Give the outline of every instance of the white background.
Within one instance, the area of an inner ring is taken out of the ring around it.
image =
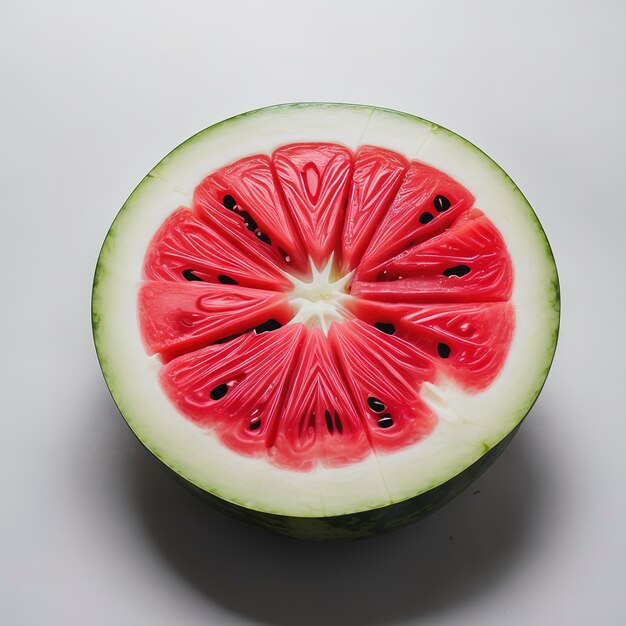
[[[625,4],[618,2],[323,2],[171,2],[5,2],[0,7],[1,354],[2,418],[0,469],[0,623],[10,625],[273,624],[280,626],[415,624],[509,625],[626,624],[626,450],[624,305],[626,181]],[[508,451],[474,487],[425,522],[387,537],[348,545],[304,545],[250,529],[209,510],[165,476],[130,433],[108,395],[97,364],[90,333],[90,287],[98,250],[115,213],[138,181],[169,150],[196,131],[233,114],[273,103],[310,100],[368,103],[409,111],[450,127],[478,144],[511,174],[537,210],[553,246],[562,282],[563,309],[561,343],[545,390]]]

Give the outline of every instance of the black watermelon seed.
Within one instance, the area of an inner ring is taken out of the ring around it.
[[[386,408],[385,404],[378,399],[374,397],[368,397],[367,401],[369,408],[373,411],[377,413],[382,413]]]
[[[419,216],[419,222],[422,224],[426,224],[432,221],[434,218],[433,214],[429,213],[430,212],[426,212]]]
[[[250,214],[244,211],[237,213],[243,220],[245,227],[252,232],[254,232],[258,229],[258,225],[250,215]]]
[[[454,276],[461,277],[467,274],[471,271],[470,267],[466,265],[460,265],[451,267],[443,271],[443,275],[449,277]]]
[[[325,418],[328,431],[332,434],[334,429],[332,417],[330,411],[326,410],[325,413]]]
[[[254,329],[257,334],[261,334],[262,333],[276,330],[282,327],[283,324],[272,318],[261,324]]]
[[[386,270],[384,270],[378,274],[377,279],[378,281],[385,282],[389,282],[394,281],[399,279],[397,274],[395,273],[391,273]]]
[[[395,327],[392,323],[376,322],[374,325],[377,329],[384,333],[391,335],[395,333]]]
[[[261,425],[261,421],[262,420],[258,419],[255,421],[251,422],[249,426],[249,430],[253,431],[258,429]]]
[[[224,397],[228,390],[228,384],[223,383],[216,386],[210,393],[210,398],[215,401],[220,399]]]
[[[271,318],[265,322],[257,326],[258,327],[248,329],[242,333],[231,335],[217,340],[212,343],[217,344],[221,344],[226,343],[235,339],[239,337],[248,332],[252,332],[253,331],[257,334],[259,334],[276,330],[282,327],[282,324],[276,320]]]
[[[437,349],[438,353],[441,358],[448,358],[451,352],[450,348],[447,344],[443,343],[438,343]]]
[[[336,410],[334,415],[335,419],[335,424],[337,431],[341,434],[343,429],[342,426],[341,420],[337,411]]]
[[[236,334],[225,337],[217,340],[212,343],[216,344],[221,344],[226,343],[235,339],[236,339],[242,335],[242,333],[238,333],[240,334]]]
[[[237,205],[236,201],[233,196],[229,195],[225,195],[222,202],[223,206],[227,209],[232,211]]]
[[[271,245],[271,239],[265,234],[258,230],[256,232],[256,237],[257,235],[258,239],[265,243],[269,245]]]
[[[188,281],[201,281],[204,280],[193,273],[193,270],[189,269],[187,269],[182,271],[182,276]]]
[[[218,281],[223,284],[228,284],[237,285],[238,283],[237,281],[229,276],[227,275],[222,274],[218,275]]]
[[[448,198],[441,195],[437,195],[434,200],[434,205],[437,212],[442,212],[446,211],[450,208],[451,204]]]
[[[392,426],[394,422],[389,413],[384,413],[378,420],[378,425],[382,428],[388,428]]]

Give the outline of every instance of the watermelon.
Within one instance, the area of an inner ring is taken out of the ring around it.
[[[330,104],[297,104],[272,107],[244,114],[203,130],[170,153],[145,177],[121,209],[106,238],[96,267],[92,304],[94,339],[104,376],[118,408],[138,438],[175,478],[227,514],[283,534],[310,539],[361,538],[401,527],[438,509],[473,481],[504,449],[535,401],[547,376],[556,346],[559,322],[559,288],[554,258],[536,215],[512,181],[489,157],[458,135],[417,117],[373,107]]]

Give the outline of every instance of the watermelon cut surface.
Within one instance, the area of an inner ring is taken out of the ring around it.
[[[395,528],[423,516],[455,495],[495,458],[529,410],[545,379],[556,345],[559,305],[556,272],[549,246],[532,210],[505,174],[481,152],[452,133],[420,119],[385,110],[345,105],[287,105],[256,111],[208,129],[173,151],[140,185],[119,214],[100,255],[93,294],[94,337],[105,376],[119,408],[139,438],[181,480],[225,511],[286,534],[311,538],[367,536]]]

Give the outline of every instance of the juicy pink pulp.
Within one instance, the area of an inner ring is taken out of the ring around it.
[[[202,428],[209,428],[231,449],[243,455],[264,456],[278,466],[307,471],[318,463],[331,467],[357,462],[369,454],[397,451],[430,434],[438,419],[420,396],[420,386],[444,376],[469,391],[477,392],[489,386],[502,368],[513,333],[514,317],[510,301],[513,279],[512,265],[500,232],[474,204],[472,193],[441,171],[379,147],[363,146],[355,154],[338,144],[308,143],[283,146],[272,154],[247,157],[210,175],[197,186],[191,207],[181,207],[166,219],[148,247],[138,301],[140,326],[147,352],[160,355],[164,363],[160,373],[162,387],[179,411]],[[348,276],[341,300],[342,321],[332,321],[327,329],[299,322],[291,291],[330,263],[334,277]]]

